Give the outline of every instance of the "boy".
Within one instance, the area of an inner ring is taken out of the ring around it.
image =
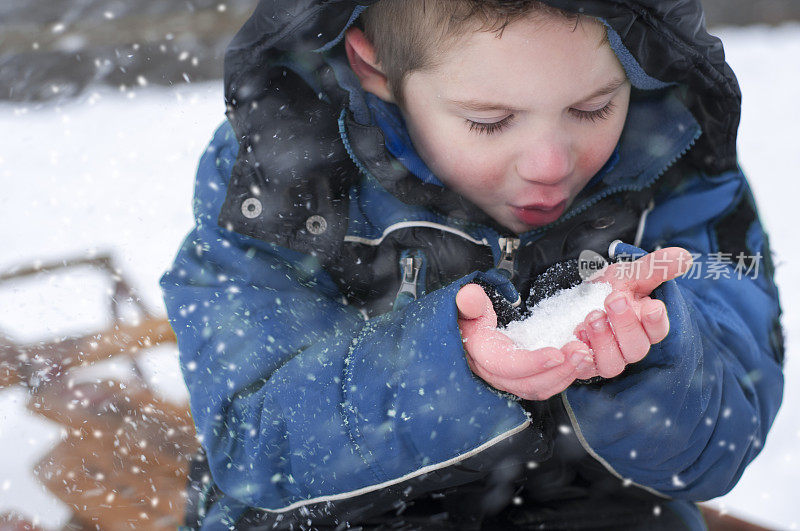
[[[200,163],[195,198],[196,223],[162,284],[212,481],[190,505],[203,529],[235,527],[486,529],[539,528],[703,528],[694,500],[709,499],[730,490],[762,445],[782,393],[780,314],[766,240],[734,150],[740,98],[735,81],[714,40],[702,30],[700,4],[661,2],[548,2],[484,0],[383,0],[373,5],[311,1],[262,3],[231,45],[225,59],[228,118]],[[615,239],[652,251],[627,270],[615,263],[604,274],[614,288],[603,312],[593,312],[576,332],[581,340],[531,352],[511,349],[494,326],[524,312],[526,305],[573,281],[578,254],[590,250],[606,256]],[[714,276],[690,274],[689,266],[713,268]]]

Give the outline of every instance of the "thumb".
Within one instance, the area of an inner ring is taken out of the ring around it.
[[[634,262],[634,268],[635,276],[633,290],[640,295],[648,295],[661,284],[682,275],[690,269],[693,259],[688,251],[679,247],[669,247],[648,254]]]
[[[456,295],[456,304],[458,309],[459,319],[464,319],[469,320],[476,319],[490,312],[493,313],[493,310],[490,299],[481,286],[473,283],[469,283],[462,287]]]

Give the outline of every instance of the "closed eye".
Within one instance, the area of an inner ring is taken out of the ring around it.
[[[465,120],[469,128],[469,132],[474,132],[479,135],[484,134],[490,135],[499,132],[512,122],[514,118],[513,113],[507,117],[497,122],[489,123],[476,122],[468,119]],[[607,105],[600,109],[593,111],[585,111],[573,108],[568,111],[579,120],[587,120],[593,123],[599,120],[604,120],[613,114],[615,106],[614,102],[610,101]]]
[[[612,113],[615,106],[612,100],[604,107],[594,111],[584,111],[576,109],[570,109],[570,111],[573,115],[582,120],[589,120],[592,122],[603,119],[607,119]]]
[[[485,123],[477,122],[467,119],[465,120],[469,127],[469,132],[475,132],[478,134],[485,134],[489,135],[499,131],[506,127],[513,119],[514,117],[513,113],[507,117],[497,122],[491,123]]]

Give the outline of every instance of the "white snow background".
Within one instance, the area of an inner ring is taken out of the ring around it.
[[[67,103],[35,105],[0,103],[0,271],[35,262],[81,256],[111,250],[123,272],[149,306],[164,315],[158,278],[169,266],[192,223],[191,202],[196,165],[216,126],[225,118],[221,81],[166,89],[144,86],[124,91],[98,87]],[[800,24],[777,27],[724,28],[711,31],[722,38],[729,62],[740,80],[743,96],[743,113],[739,134],[740,161],[752,185],[776,258],[778,283],[781,289],[787,349],[785,401],[763,451],[730,494],[709,504],[779,530],[798,528],[798,488],[800,482],[800,365],[797,360],[800,329],[800,261],[796,223],[790,216],[798,211],[800,100]],[[103,318],[105,289],[100,277],[78,272],[53,276],[48,282],[32,279],[13,286],[0,286],[0,328],[19,342],[91,332],[108,324]],[[62,436],[56,424],[25,411],[26,393],[18,388],[0,391],[0,513],[13,509],[44,527],[55,528],[67,521],[70,510],[47,492],[31,474],[31,468]],[[174,348],[161,348],[148,356],[147,375],[169,399],[186,400]]]

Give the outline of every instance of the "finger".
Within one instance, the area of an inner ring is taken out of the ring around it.
[[[575,337],[577,337],[579,341],[583,343],[591,349],[591,346],[585,324],[581,322],[581,324],[577,326],[574,332]]]
[[[533,351],[518,348],[508,336],[495,329],[486,328],[478,329],[480,320],[463,321],[462,331],[468,338],[465,346],[473,361],[487,371],[497,376],[507,378],[518,378],[530,376],[561,364],[565,361],[564,354],[557,348],[544,348]]]
[[[520,396],[514,388],[513,379],[503,378],[493,374],[487,371],[468,358],[470,368],[475,375],[479,377],[492,387],[499,390]]]
[[[545,400],[563,391],[573,383],[578,376],[577,359],[583,360],[589,355],[587,350],[571,352],[578,355],[562,364],[539,374],[526,378],[511,380],[504,382],[508,387],[509,392],[528,400]]]
[[[514,379],[501,377],[488,371],[478,363],[467,353],[466,357],[469,367],[475,375],[484,380],[487,384],[496,389],[520,396],[518,395],[514,386]]]
[[[587,379],[592,377],[598,375],[591,349],[587,349],[587,345],[580,341],[574,341],[567,344],[561,349],[567,359],[576,365],[576,369],[575,378],[580,379]]]
[[[633,275],[631,279],[631,290],[640,295],[648,295],[658,286],[683,274],[691,268],[692,260],[691,254],[685,249],[678,247],[668,247],[648,254],[634,262]]]
[[[596,310],[589,314],[586,320],[587,330],[594,355],[595,362],[599,375],[605,378],[610,378],[616,376],[621,373],[625,366],[625,362],[623,358],[615,337],[607,320],[606,314],[602,311]]]
[[[491,301],[481,286],[473,283],[469,283],[462,287],[458,292],[456,296],[456,303],[458,310],[460,319],[475,319],[485,314],[491,307]]]
[[[648,353],[650,346],[650,340],[625,293],[621,292],[613,292],[605,299],[605,306],[607,310],[607,314],[612,330],[625,363],[634,363],[639,361]]]
[[[576,370],[575,377],[576,380],[588,380],[595,377],[600,376],[599,372],[594,363],[592,365]]]
[[[473,373],[482,379],[491,386],[499,390],[515,394],[514,383],[515,379],[503,377],[492,373],[476,362],[467,351],[466,357],[469,367]]]
[[[669,332],[670,325],[665,305],[662,301],[657,299],[646,298],[641,301],[642,324],[651,344],[655,344],[665,339]]]

